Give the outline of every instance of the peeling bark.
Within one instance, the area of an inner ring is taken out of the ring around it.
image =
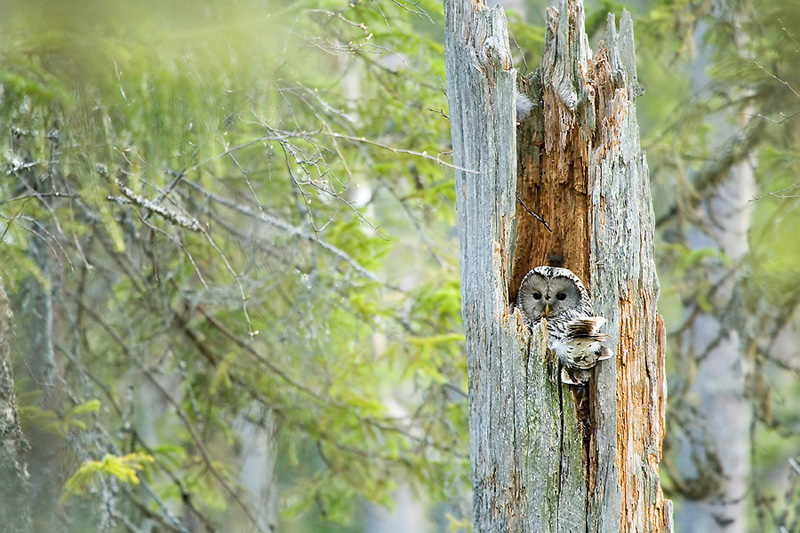
[[[634,100],[642,91],[636,79],[632,21],[624,11],[619,36],[610,15],[604,44],[593,59],[585,33],[582,2],[564,0],[559,10],[549,8],[543,64],[531,78],[519,81],[511,64],[503,12],[469,0],[451,0],[445,3],[447,76],[454,155],[462,284],[462,307],[466,334],[470,395],[470,437],[475,531],[671,531],[671,504],[661,494],[658,473],[664,427],[665,394],[663,324],[656,312],[658,285],[653,256],[653,216],[646,162],[639,143]],[[526,272],[542,263],[563,265],[579,275],[591,290],[597,314],[607,317],[606,329],[617,354],[616,364],[602,362],[587,390],[560,384],[557,363],[547,351],[544,330],[537,325],[529,336],[517,312],[508,309]],[[530,115],[517,118],[514,106],[517,89],[533,104]],[[526,211],[526,207],[544,218],[553,232]]]

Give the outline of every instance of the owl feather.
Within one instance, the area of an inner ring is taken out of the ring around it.
[[[517,306],[521,311],[525,323],[529,326],[545,318],[548,334],[548,346],[558,357],[562,365],[562,382],[573,384],[584,384],[592,374],[588,371],[602,360],[610,358],[613,354],[605,343],[608,338],[606,334],[598,332],[605,322],[603,317],[591,316],[591,307],[589,294],[580,279],[571,270],[555,267],[541,266],[533,269],[524,278],[518,293]]]

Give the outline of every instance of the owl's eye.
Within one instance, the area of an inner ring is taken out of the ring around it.
[[[537,300],[541,299],[542,295],[540,294],[542,293],[536,292],[531,296],[536,300]]]
[[[566,293],[561,292],[556,294],[557,299],[562,301],[566,299]]]

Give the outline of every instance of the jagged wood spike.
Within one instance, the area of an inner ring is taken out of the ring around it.
[[[610,17],[605,46],[592,56],[583,26],[583,2],[564,0],[558,9],[549,8],[542,67],[528,79],[519,81],[513,69],[502,10],[487,8],[483,0],[445,0],[447,86],[452,132],[459,233],[462,298],[470,392],[470,446],[475,532],[671,531],[671,506],[662,496],[658,476],[665,401],[663,324],[655,311],[658,288],[652,252],[653,220],[646,163],[639,144],[634,98],[643,92],[636,79],[632,23],[626,11],[617,35]],[[522,279],[535,266],[559,262],[586,282],[595,303],[595,312],[609,320],[604,330],[617,363],[598,365],[588,386],[562,386],[557,362],[546,346],[543,323],[526,328],[518,311],[510,308]],[[516,117],[514,100],[518,87],[530,101],[528,117]],[[552,233],[524,210],[522,204],[548,222]]]

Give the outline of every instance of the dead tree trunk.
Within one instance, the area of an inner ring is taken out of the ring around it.
[[[628,12],[623,13],[619,36],[610,15],[604,44],[593,59],[585,33],[583,6],[579,0],[563,1],[559,9],[549,8],[543,64],[531,78],[520,80],[512,66],[504,13],[473,0],[445,1],[447,78],[453,144],[460,247],[463,316],[465,325],[470,389],[470,444],[475,531],[670,531],[671,507],[661,494],[658,473],[664,427],[665,390],[663,325],[656,312],[658,288],[653,257],[653,220],[647,166],[639,144],[634,98],[642,92],[636,78],[632,23]],[[573,271],[591,288],[596,314],[606,317],[617,359],[600,364],[587,390],[560,384],[557,361],[547,353],[543,328],[536,326],[529,336],[518,313],[509,311],[523,277],[532,267],[557,262]],[[528,209],[543,217],[553,231],[529,214]]]

